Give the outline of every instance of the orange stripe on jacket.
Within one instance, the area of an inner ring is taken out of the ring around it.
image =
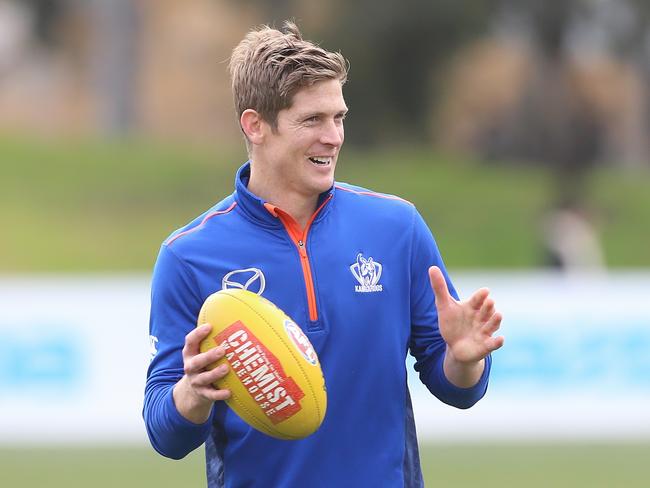
[[[361,191],[355,190],[337,185],[334,185],[336,189],[349,192],[360,195],[372,196],[374,197],[400,201],[404,202],[410,205],[414,205],[413,203],[398,196],[382,194],[370,191]]]
[[[225,210],[220,211],[216,211],[205,216],[201,222],[196,226],[190,229],[184,231],[170,238],[166,243],[167,246],[171,245],[174,241],[183,236],[193,232],[201,228],[207,221],[213,217],[218,215],[222,215],[230,212],[238,203],[234,202]]]

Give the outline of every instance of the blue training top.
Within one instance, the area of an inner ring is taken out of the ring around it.
[[[438,330],[434,296],[429,282],[428,269],[433,264],[442,269],[451,292],[457,299],[431,232],[413,205],[399,198],[340,183],[320,196],[319,207],[304,232],[284,211],[259,199],[246,189],[251,168],[247,162],[237,173],[234,193],[167,239],[162,246],[153,274],[150,331],[154,351],[147,378],[143,415],[151,443],[159,453],[177,460],[206,442],[208,487],[419,487],[423,485],[405,363],[408,350],[414,357],[421,380],[439,400],[459,408],[469,408],[486,393],[491,359],[487,356],[485,370],[476,387],[461,389],[447,381],[442,366],[446,345]],[[307,439],[287,441],[274,439],[249,427],[223,402],[217,402],[207,423],[196,425],[180,415],[173,402],[172,388],[183,376],[182,351],[185,335],[196,327],[198,312],[207,296],[225,287],[244,287],[271,300],[301,326],[319,355],[328,393],[328,409],[321,428]]]

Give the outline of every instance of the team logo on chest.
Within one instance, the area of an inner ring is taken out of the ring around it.
[[[374,260],[372,257],[366,259],[361,252],[357,256],[356,262],[350,266],[350,270],[353,275],[359,284],[355,286],[355,292],[362,293],[375,292],[379,292],[383,291],[383,285],[379,284],[379,282],[382,272],[382,265]]]

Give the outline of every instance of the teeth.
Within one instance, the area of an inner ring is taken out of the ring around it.
[[[320,165],[326,165],[330,163],[331,159],[330,157],[311,157],[308,159],[314,163]]]

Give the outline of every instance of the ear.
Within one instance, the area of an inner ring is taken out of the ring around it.
[[[262,143],[264,139],[266,121],[265,122],[259,113],[252,109],[246,109],[242,114],[240,118],[240,124],[245,135],[252,144],[258,145]]]

